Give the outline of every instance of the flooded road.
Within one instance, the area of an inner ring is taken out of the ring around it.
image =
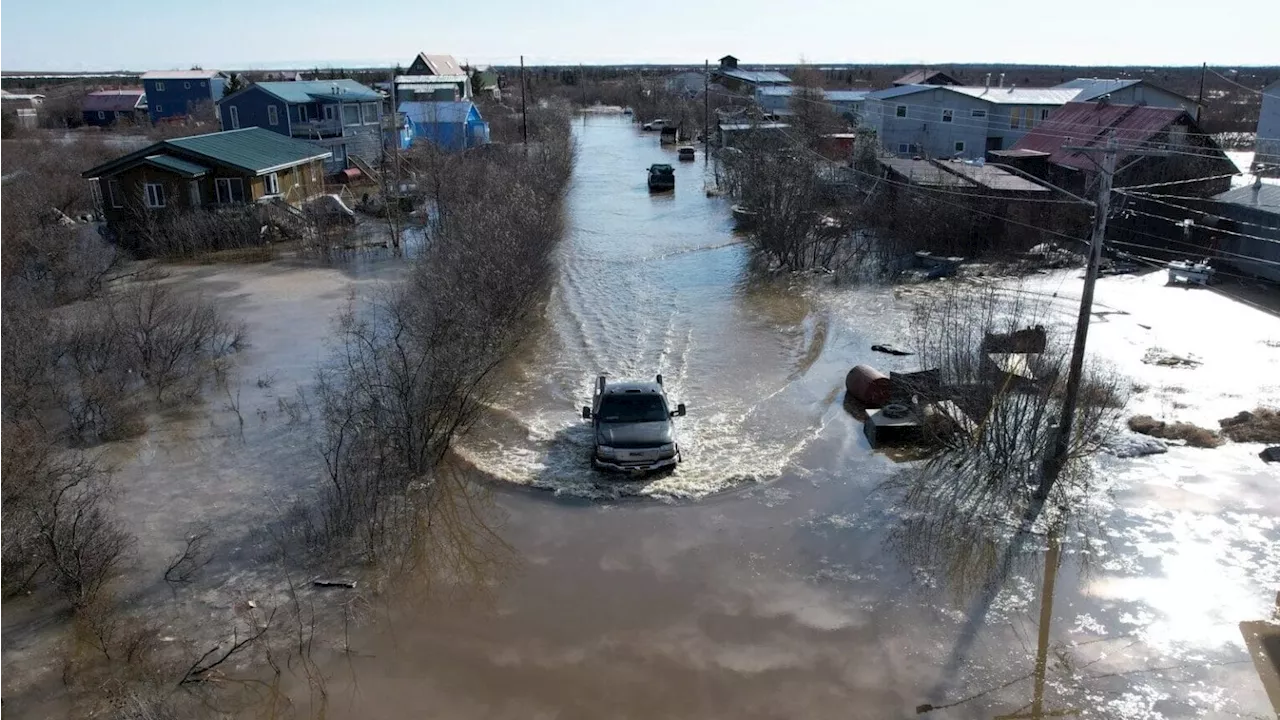
[[[292,695],[302,710],[332,718],[687,718],[984,717],[1271,717],[1270,706],[1237,624],[1269,618],[1280,582],[1280,495],[1275,472],[1256,462],[1257,447],[1233,444],[1210,452],[1181,447],[1143,460],[1100,459],[1104,489],[1087,502],[1089,520],[1018,554],[985,612],[973,610],[1008,537],[983,517],[965,513],[942,493],[901,493],[881,487],[898,467],[868,449],[858,422],[841,407],[844,374],[853,363],[872,362],[882,369],[912,368],[908,359],[874,355],[871,343],[901,341],[907,306],[888,288],[809,288],[759,276],[731,229],[726,201],[704,197],[702,159],[684,165],[621,117],[577,120],[578,157],[557,281],[539,335],[509,374],[507,395],[459,451],[462,458],[493,478],[491,503],[470,503],[438,554],[466,558],[447,583],[406,580],[383,596],[385,616],[318,656],[325,678],[323,695],[300,681]],[[597,373],[644,378],[659,372],[690,414],[677,422],[685,463],[672,475],[649,483],[609,481],[588,469],[590,433],[578,416]],[[677,164],[676,193],[653,197],[645,191],[645,168],[654,161]],[[1072,277],[1045,279],[1064,319],[1072,317]],[[1231,373],[1207,395],[1242,394],[1260,382]],[[1133,344],[1136,330],[1112,316],[1098,337]],[[1257,372],[1280,368],[1280,358],[1252,339]],[[1275,318],[1249,318],[1280,339]]]

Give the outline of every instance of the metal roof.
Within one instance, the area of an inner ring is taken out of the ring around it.
[[[1211,198],[1216,201],[1240,206],[1260,209],[1273,214],[1280,214],[1280,184],[1264,183],[1257,185],[1248,185],[1232,189]]]
[[[927,160],[908,158],[879,158],[880,164],[914,184],[929,187],[943,187],[969,189],[975,189],[977,184],[967,179],[945,171]]]
[[[199,177],[207,173],[209,169],[205,166],[166,154],[158,154],[145,157],[145,162],[176,173],[185,177]]]
[[[942,85],[958,85],[959,83],[955,79],[943,72],[929,69],[919,69],[908,73],[894,81],[893,84],[898,86],[905,85],[927,84]],[[947,82],[939,82],[929,83],[928,80],[939,78],[939,76]]]
[[[938,161],[944,170],[961,175],[967,179],[984,188],[997,191],[1012,192],[1049,192],[1050,188],[1000,168],[984,164],[980,164],[954,160],[944,161]]]
[[[399,103],[398,111],[413,122],[423,124],[433,124],[444,123],[449,124],[464,123],[475,106],[471,101],[416,101]]]
[[[293,104],[313,102],[320,99],[332,99],[357,101],[382,99],[377,92],[353,80],[346,79],[318,81],[278,81],[257,83],[251,87],[257,87],[287,103]]]
[[[182,154],[193,155],[212,164],[222,165],[257,175],[301,164],[310,160],[332,157],[331,152],[317,145],[285,136],[263,128],[247,128],[165,140],[90,169],[82,173],[82,177],[91,178],[114,173],[141,162],[158,162],[152,157],[168,155],[165,150],[177,150]],[[191,162],[190,167],[201,167]]]
[[[440,85],[455,84],[468,81],[470,79],[464,74],[458,74],[454,75],[403,75],[394,77],[394,84],[404,86],[423,85]]]
[[[713,69],[714,74],[730,77],[752,83],[791,83],[790,77],[776,71],[753,71],[736,68],[722,68]]]
[[[145,72],[140,76],[142,80],[151,79],[159,80],[174,79],[210,79],[223,74],[219,70],[169,70],[167,71],[151,71]]]
[[[721,130],[733,131],[755,129],[765,130],[774,129],[784,129],[790,127],[788,123],[774,122],[760,122],[756,123],[748,122],[726,123],[721,122],[719,126]]]
[[[255,127],[166,140],[163,145],[179,148],[221,163],[256,173],[261,173],[302,163],[312,159],[329,157],[332,153],[317,145],[288,137],[263,128]]]
[[[1073,88],[1028,88],[972,86],[937,86],[946,91],[959,93],[996,104],[1037,105],[1062,105],[1074,100],[1081,91]]]
[[[890,99],[902,96],[923,92],[940,90],[947,86],[917,85],[906,85],[895,87],[878,90],[867,93],[865,98],[873,100]]]
[[[1102,146],[1108,131],[1114,131],[1116,139],[1121,146],[1129,146],[1148,141],[1188,114],[1183,109],[1102,103],[1072,103],[1063,106],[1017,141],[1011,150],[1030,150],[1049,153],[1049,161],[1061,166],[1085,170],[1097,169],[1088,155],[1069,150],[1064,146]]]
[[[1094,99],[1102,95],[1132,86],[1142,82],[1138,79],[1111,79],[1089,78],[1078,78],[1055,86],[1055,88],[1081,90],[1075,100],[1081,102]]]
[[[452,55],[444,54],[428,54],[420,52],[415,58],[415,60],[421,59],[424,63],[431,71],[434,75],[454,75],[463,74],[463,69]]]
[[[136,109],[146,96],[142,88],[123,90],[107,90],[94,92],[87,95],[82,104],[82,111],[128,111]]]

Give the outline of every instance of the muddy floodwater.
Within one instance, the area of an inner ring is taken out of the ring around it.
[[[752,268],[724,200],[705,197],[703,160],[686,164],[620,117],[577,120],[578,155],[557,279],[538,337],[507,373],[504,395],[458,453],[492,480],[493,504],[476,512],[493,534],[477,533],[471,587],[402,588],[412,598],[321,661],[328,675],[324,705],[328,717],[571,718],[907,717],[928,703],[933,717],[1269,717],[1273,714],[1238,625],[1271,617],[1280,580],[1280,479],[1257,459],[1258,446],[1232,445],[1209,451],[1184,448],[1141,460],[1099,459],[1105,489],[1087,501],[1095,527],[1070,531],[1051,548],[1029,547],[989,594],[981,588],[1002,545],[997,531],[967,523],[943,504],[913,505],[880,486],[898,467],[869,449],[857,421],[842,406],[844,373],[856,362],[906,369],[911,360],[870,353],[871,343],[903,341],[909,296],[884,287],[834,287],[766,278]],[[1150,277],[1103,281],[1096,344],[1115,349],[1116,365],[1152,386],[1135,404],[1176,402],[1207,413],[1280,394],[1280,322],[1214,294],[1170,296]],[[689,415],[676,423],[685,461],[672,475],[647,482],[612,481],[588,469],[590,432],[578,415],[597,375],[643,379],[660,372]],[[1251,334],[1208,338],[1217,352],[1183,375],[1136,361],[1147,347],[1199,346],[1183,327],[1229,308]],[[1039,277],[1029,288],[1068,320],[1079,295],[1075,273]],[[676,165],[676,192],[650,196],[644,169],[656,161]]]
[[[707,197],[704,158],[685,163],[622,116],[576,119],[577,157],[554,286],[531,339],[502,373],[502,393],[452,459],[479,479],[474,493],[442,522],[427,572],[368,589],[314,591],[306,602],[360,620],[315,638],[309,675],[292,665],[285,685],[297,717],[365,718],[902,718],[1081,717],[1129,719],[1275,717],[1240,624],[1271,619],[1280,587],[1280,471],[1259,461],[1261,445],[1229,443],[1212,451],[1179,446],[1146,458],[1098,457],[1094,492],[1082,498],[1067,531],[1020,546],[1006,572],[993,572],[1009,548],[1008,534],[942,495],[896,490],[886,484],[904,467],[871,450],[844,402],[844,374],[858,362],[889,370],[914,370],[912,358],[873,353],[873,343],[909,344],[910,304],[933,285],[893,287],[771,275],[754,266],[724,199]],[[138,540],[135,566],[122,583],[137,607],[160,607],[173,635],[229,636],[238,611],[284,603],[279,569],[259,530],[312,492],[322,472],[309,393],[339,309],[401,275],[403,260],[365,256],[327,268],[300,261],[168,268],[173,283],[215,300],[250,332],[227,389],[188,413],[150,419],[146,437],[104,448],[116,470],[119,513]],[[1280,406],[1280,319],[1216,291],[1167,288],[1158,273],[1100,280],[1089,348],[1135,384],[1128,410],[1207,425],[1259,404]],[[647,379],[658,373],[689,415],[675,420],[684,462],[671,474],[642,482],[608,478],[589,469],[591,432],[579,416],[596,376]],[[4,635],[5,712],[16,717],[61,717],[58,637],[45,607],[6,604]],[[1045,304],[1049,323],[1073,323],[1080,293],[1079,271],[1061,271],[997,285]],[[172,592],[157,573],[194,527],[214,528],[214,561],[191,587]],[[675,165],[676,191],[651,196],[645,169],[657,161]],[[1143,361],[1167,353],[1195,359],[1171,368]]]

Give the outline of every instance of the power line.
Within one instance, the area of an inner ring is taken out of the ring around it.
[[[1210,68],[1209,71],[1218,77],[1228,82],[1249,92],[1262,96],[1280,99],[1280,95],[1265,92],[1264,90],[1260,90],[1246,86]],[[1269,139],[1276,139],[1274,138],[1266,138]]]
[[[1242,233],[1218,228],[1209,228],[1212,232],[1236,236],[1256,240],[1267,243],[1280,244],[1280,240]],[[1125,212],[1129,212],[1164,221],[1176,225],[1181,225],[1181,221],[1142,211],[1130,208],[1126,208]]]
[[[1157,187],[1161,187],[1205,181],[1228,178],[1232,178],[1244,174],[1241,172],[1224,174],[1190,179],[1128,186],[1114,189],[1120,191],[1145,189]]]
[[[1278,230],[1277,226],[1234,219],[1220,214],[1168,202],[1146,194],[1138,193],[1120,192],[1120,194],[1156,203],[1187,212],[1231,222],[1235,224],[1256,227],[1266,230]],[[1205,200],[1202,198],[1186,198],[1193,200]],[[1266,207],[1278,207],[1276,206],[1262,206]]]

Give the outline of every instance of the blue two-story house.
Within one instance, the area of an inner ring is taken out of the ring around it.
[[[340,80],[260,82],[226,96],[217,105],[223,130],[251,127],[260,127],[288,136],[309,141],[330,151],[332,155],[325,168],[330,172],[339,172],[360,161],[374,167],[381,161],[382,96],[374,90],[350,79]]]
[[[141,79],[147,100],[149,117],[153,124],[166,119],[188,117],[198,105],[207,104],[211,106],[222,98],[229,77],[217,70],[188,70],[184,71],[150,71],[142,74]]]

